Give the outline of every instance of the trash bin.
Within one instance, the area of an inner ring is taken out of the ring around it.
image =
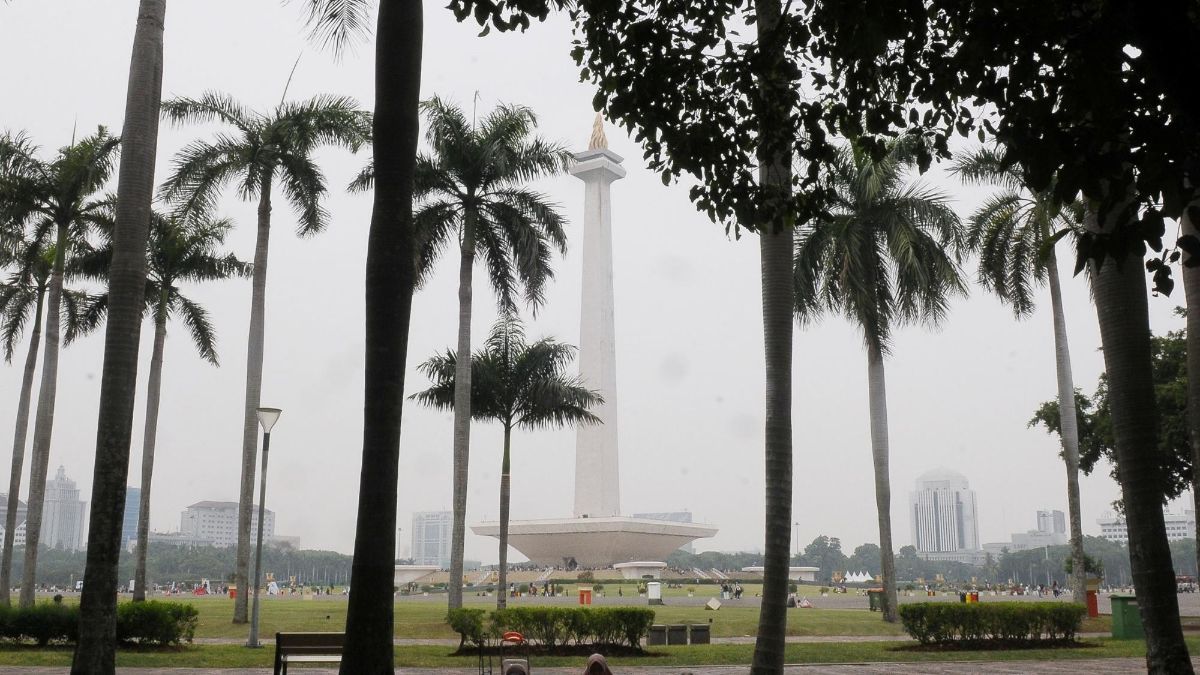
[[[237,595],[237,589],[236,585],[230,584],[228,587],[229,598],[236,599]]]
[[[710,628],[709,624],[690,624],[690,643],[694,645],[697,644],[710,644]]]
[[[685,624],[675,624],[667,626],[667,645],[686,645],[688,642],[688,626]]]
[[[869,607],[870,611],[883,611],[883,589],[867,589],[867,595],[869,602]]]
[[[1088,617],[1095,618],[1099,616],[1098,605],[1098,595],[1100,580],[1098,577],[1088,577],[1086,581],[1086,602]]]
[[[592,605],[592,600],[593,588],[589,585],[586,586],[582,585],[578,587],[578,597],[580,605]]]
[[[1121,594],[1115,594],[1110,596],[1112,612],[1112,638],[1117,639],[1144,639],[1145,635],[1141,621],[1138,603],[1135,595]]]
[[[662,605],[663,603],[662,597],[661,582],[652,582],[646,583],[648,603],[650,605]]]
[[[647,644],[650,646],[659,646],[667,644],[667,630],[665,625],[652,625],[649,630],[647,637]]]

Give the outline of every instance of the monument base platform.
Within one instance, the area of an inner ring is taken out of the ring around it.
[[[711,525],[615,516],[609,517],[510,521],[508,543],[537,565],[571,568],[607,568],[618,563],[648,560],[664,560],[677,549],[697,539],[715,536],[718,529]],[[472,526],[473,533],[484,536],[499,537],[499,522],[485,522]]]

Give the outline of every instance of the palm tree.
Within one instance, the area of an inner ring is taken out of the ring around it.
[[[912,139],[906,138],[893,142],[885,156],[875,161],[864,147],[840,147],[827,167],[834,192],[830,216],[801,229],[796,248],[795,267],[796,314],[802,322],[811,321],[824,311],[842,314],[860,327],[867,352],[871,439],[885,604],[883,620],[897,621],[895,562],[891,528],[888,426],[884,360],[889,352],[893,329],[900,324],[918,322],[935,326],[945,315],[951,295],[966,293],[956,260],[961,244],[960,222],[942,194],[916,182],[906,182]]]
[[[780,0],[759,0],[754,7],[761,56],[754,74],[764,103],[755,114],[758,143],[755,149],[762,203],[752,205],[763,210],[763,217],[747,225],[758,232],[762,294],[764,349],[764,581],[751,670],[754,675],[772,675],[784,671],[787,617],[786,602],[790,555],[793,452],[792,407],[793,318],[792,259],[795,238],[794,219],[783,206],[792,200],[794,179],[788,148],[793,139],[786,106],[769,104],[779,99],[779,92],[791,86],[786,75],[786,41],[783,37],[783,10]]]
[[[420,94],[423,27],[422,0],[386,0],[380,2],[375,31],[375,103],[372,139],[372,162],[375,186],[365,265],[365,355],[362,466],[370,469],[361,471],[352,572],[355,581],[348,601],[345,650],[340,672],[350,675],[388,673],[394,670],[394,604],[389,590],[393,589],[400,434],[412,296],[417,282],[414,257],[417,246],[413,218],[413,183],[419,131],[418,103]],[[307,0],[310,25],[318,39],[339,48],[367,31],[370,3],[365,0]]]
[[[47,290],[45,334],[46,339],[34,432],[23,572],[20,599],[22,607],[33,604],[45,486],[53,424],[62,320],[64,268],[73,247],[108,204],[108,200],[94,197],[110,179],[120,142],[101,127],[97,132],[61,149],[53,160],[46,162],[37,157],[35,147],[20,136],[6,135],[0,143],[0,165],[5,171],[0,177],[0,220],[29,225],[34,240],[48,241],[52,233],[55,254]]]
[[[982,285],[1010,306],[1018,319],[1033,313],[1035,289],[1043,283],[1048,284],[1053,318],[1062,455],[1066,468],[1072,568],[1071,586],[1076,600],[1081,602],[1087,594],[1079,490],[1079,433],[1074,397],[1074,387],[1059,274],[1053,239],[1056,233],[1074,231],[1080,226],[1081,204],[1061,204],[1055,199],[1053,185],[1038,193],[1026,189],[1019,167],[1005,165],[1002,151],[998,148],[980,148],[955,159],[952,169],[965,183],[998,185],[1001,189],[969,218],[966,241],[968,250],[979,253],[978,279]]]
[[[37,355],[40,346],[45,308],[45,300],[55,256],[54,248],[45,248],[45,241],[25,241],[13,256],[17,268],[6,283],[0,285],[0,340],[3,346],[5,361],[11,363],[17,345],[27,324],[30,331],[16,416],[2,559],[0,563],[0,604],[9,605],[10,573],[17,522],[18,496],[21,483]],[[63,289],[62,331],[67,344],[90,329],[82,323],[82,309],[87,303],[86,295],[82,292]]]
[[[471,407],[473,419],[500,422],[504,430],[500,490],[499,579],[496,606],[501,610],[506,606],[508,533],[510,500],[510,459],[511,435],[514,428],[558,428],[574,424],[594,424],[602,421],[588,409],[604,401],[599,394],[586,388],[578,377],[567,376],[564,371],[574,357],[575,348],[546,337],[531,344],[526,341],[521,323],[512,313],[502,312],[483,348],[469,360],[472,374]],[[434,383],[431,387],[410,397],[423,404],[442,409],[454,409],[458,366],[456,352],[449,351],[425,361],[419,368]]]
[[[165,116],[174,123],[220,121],[234,128],[235,135],[220,134],[212,141],[193,141],[176,157],[172,173],[160,191],[164,200],[178,204],[181,213],[210,211],[224,185],[236,180],[240,198],[258,200],[257,240],[253,264],[252,294],[247,360],[235,581],[240,591],[235,602],[234,623],[246,623],[251,511],[257,454],[257,424],[255,412],[260,403],[265,333],[265,297],[272,200],[277,187],[297,212],[299,236],[312,236],[328,226],[329,215],[320,203],[327,190],[324,177],[312,155],[320,147],[333,144],[355,152],[371,139],[371,117],[351,98],[322,95],[303,102],[285,102],[266,113],[250,112],[227,95],[208,91],[199,98],[175,98],[162,103]]]
[[[145,424],[143,442],[133,600],[142,602],[145,598],[151,486],[156,445],[156,436],[161,394],[162,369],[168,319],[174,315],[186,327],[201,358],[215,366],[219,364],[215,346],[215,333],[206,310],[183,294],[176,284],[180,282],[200,282],[225,280],[237,276],[249,276],[250,266],[229,253],[221,254],[218,250],[232,226],[229,220],[184,219],[155,212],[152,216],[146,257],[147,273],[145,289],[145,306],[153,315],[155,331],[147,388]],[[101,231],[107,240],[105,245],[75,259],[73,267],[83,276],[97,280],[106,279],[113,255],[112,230]],[[93,324],[108,310],[109,296],[106,292],[94,299],[89,308],[89,324]]]
[[[453,242],[459,245],[459,322],[456,354],[470,354],[473,274],[477,254],[485,261],[491,285],[501,309],[513,310],[519,288],[528,304],[535,309],[542,303],[545,284],[554,276],[550,264],[553,248],[566,252],[565,220],[544,196],[523,186],[529,181],[564,171],[570,156],[565,149],[536,137],[529,138],[536,126],[536,117],[529,109],[518,106],[498,106],[476,126],[455,106],[435,97],[421,104],[429,125],[426,137],[433,154],[417,156],[413,193],[417,209],[413,217],[419,248],[415,253],[417,274],[426,275],[442,252]],[[471,408],[471,373],[469,361],[463,360],[455,376],[453,510],[449,607],[461,607]]]
[[[118,178],[114,256],[108,277],[110,298],[101,383],[84,590],[81,597],[79,638],[72,666],[73,675],[115,673],[116,625],[116,597],[110,590],[116,586],[120,549],[120,535],[127,480],[145,277],[145,253],[154,187],[163,63],[163,40],[166,0],[140,0],[130,63],[122,133],[125,147]]]

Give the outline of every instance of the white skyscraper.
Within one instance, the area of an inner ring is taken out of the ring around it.
[[[978,558],[980,549],[979,543],[975,492],[969,489],[969,483],[963,475],[944,469],[937,469],[924,474],[916,480],[916,489],[910,497],[912,520],[912,541],[918,552],[927,558],[971,562]]]
[[[69,550],[81,549],[84,527],[85,502],[79,499],[80,493],[74,481],[66,477],[64,467],[60,465],[54,478],[46,482],[41,543],[51,548],[63,548]]]
[[[449,567],[450,559],[450,547],[452,536],[452,511],[437,511],[435,512],[415,512],[412,517],[411,554],[414,565],[435,565],[444,569]]]

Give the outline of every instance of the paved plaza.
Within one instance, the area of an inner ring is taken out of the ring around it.
[[[844,664],[787,665],[785,672],[795,675],[940,675],[964,673],[982,673],[990,675],[1030,675],[1087,673],[1091,675],[1114,675],[1144,671],[1144,660],[1140,658],[1041,661]],[[750,671],[745,666],[661,667],[639,667],[613,668],[615,675],[734,675]],[[160,673],[167,675],[271,675],[272,669],[171,669],[117,668],[118,675],[154,675]],[[476,669],[398,669],[404,675],[479,675]],[[59,675],[64,669],[40,667],[0,668],[0,675]],[[578,675],[582,670],[582,660],[579,668],[535,668],[537,675]],[[337,675],[336,669],[296,668],[296,672],[308,675]],[[1200,657],[1192,660],[1195,668],[1200,671]]]

